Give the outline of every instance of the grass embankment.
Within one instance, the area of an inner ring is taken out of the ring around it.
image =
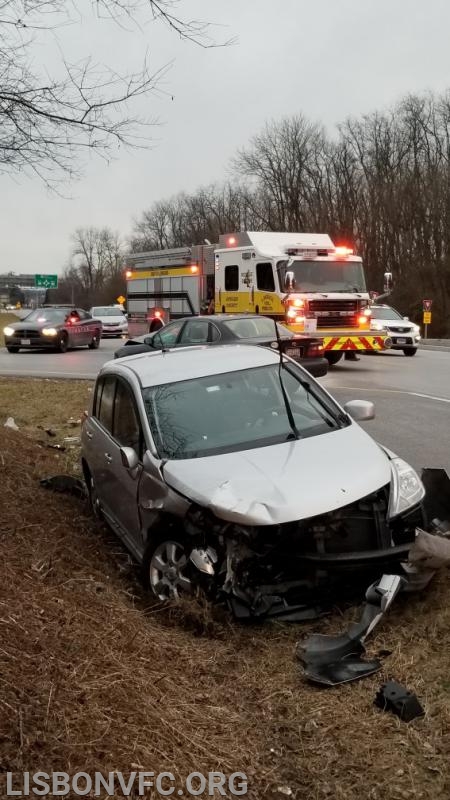
[[[291,797],[303,800],[432,800],[450,796],[450,596],[447,573],[443,573],[423,596],[400,598],[368,644],[369,656],[388,649],[383,672],[363,681],[326,691],[306,684],[293,657],[296,641],[313,630],[338,633],[359,611],[354,609],[308,625],[289,626],[237,627],[225,614],[191,605],[174,609],[161,608],[143,595],[133,566],[116,538],[94,522],[85,504],[71,497],[50,493],[39,487],[39,478],[62,471],[65,456],[37,445],[44,436],[38,424],[65,433],[68,418],[79,418],[89,396],[89,383],[2,380],[0,388],[0,427],[7,416],[15,416],[20,432],[0,428],[0,542],[0,636],[1,668],[0,762],[2,772],[63,770],[69,773],[137,769],[172,771],[180,781],[193,771],[247,772],[251,800]],[[427,712],[425,718],[407,725],[373,707],[373,699],[382,680],[392,676],[416,692]],[[4,796],[4,779],[0,778],[0,796]]]

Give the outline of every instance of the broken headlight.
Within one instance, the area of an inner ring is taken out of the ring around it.
[[[391,518],[400,514],[421,502],[425,494],[425,489],[417,473],[407,462],[400,458],[396,457],[391,460],[391,469],[392,473],[390,497],[388,512],[388,517]]]

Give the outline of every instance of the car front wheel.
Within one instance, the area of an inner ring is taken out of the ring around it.
[[[165,601],[174,599],[178,600],[181,596],[193,593],[193,585],[188,573],[189,564],[187,551],[182,538],[176,535],[172,538],[164,537],[149,543],[143,562],[144,582],[159,599]]]
[[[415,355],[417,351],[417,348],[404,348],[404,350],[403,351],[405,356],[411,357]]]
[[[68,337],[66,333],[62,333],[58,344],[57,348],[59,352],[63,353],[67,352],[68,346]]]

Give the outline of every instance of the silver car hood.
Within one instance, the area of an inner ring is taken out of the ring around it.
[[[269,525],[308,518],[343,507],[379,489],[391,481],[391,473],[389,459],[376,442],[369,437],[356,423],[336,431],[305,439],[255,449],[193,459],[168,461],[164,467],[164,479],[171,487],[197,504],[210,509],[219,518],[248,525]]]

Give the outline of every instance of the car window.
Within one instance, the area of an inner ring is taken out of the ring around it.
[[[124,447],[132,447],[141,458],[142,455],[142,437],[141,428],[136,408],[132,391],[121,379],[117,383],[114,406],[113,436],[118,443]]]
[[[195,320],[196,319],[187,322],[184,327],[180,339],[181,343],[189,344],[189,343],[193,344],[206,343],[208,340],[209,326],[209,322],[200,320]]]
[[[80,319],[83,320],[87,320],[91,319],[91,315],[87,312],[86,311],[81,309],[77,309],[78,314]]]
[[[116,379],[112,376],[106,376],[103,378],[99,379],[97,386],[95,414],[101,424],[108,432],[112,433],[113,417],[114,399]]]
[[[184,323],[180,321],[181,322],[176,322],[166,326],[155,334],[153,341],[154,346],[159,347],[164,346],[169,347],[174,345],[182,328]]]
[[[262,317],[254,317],[246,319],[245,318],[226,321],[224,325],[231,331],[233,335],[239,338],[250,338],[264,336],[275,339],[277,335],[274,321],[268,318]]]
[[[68,309],[62,309],[47,308],[43,309],[36,309],[26,316],[27,323],[32,321],[40,323],[45,322],[60,323],[64,322],[68,313]]]
[[[209,337],[210,341],[214,342],[219,341],[222,337],[221,333],[217,326],[211,323],[209,323],[210,327],[210,332]]]
[[[393,320],[403,319],[401,315],[393,308],[386,308],[371,306],[371,314],[372,318],[377,319],[395,319]]]
[[[289,442],[295,437],[287,412],[277,364],[209,376],[143,389],[143,396],[150,427],[161,458],[184,459],[201,457]],[[300,438],[322,435],[349,423],[341,420],[341,411],[319,387],[305,383],[303,375],[294,367],[288,366],[282,373],[283,387]]]

